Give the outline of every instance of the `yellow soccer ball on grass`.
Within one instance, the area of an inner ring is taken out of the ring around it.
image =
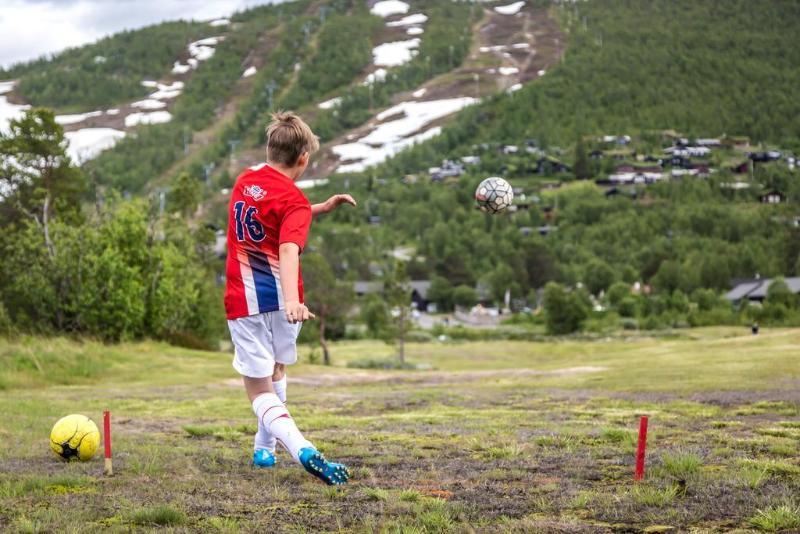
[[[77,459],[83,461],[90,460],[97,451],[100,441],[100,433],[94,422],[84,415],[74,414],[62,418],[55,423],[50,435],[50,448],[58,455],[65,460]]]

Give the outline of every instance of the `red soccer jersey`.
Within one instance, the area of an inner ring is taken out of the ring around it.
[[[312,218],[311,207],[307,198],[291,179],[266,164],[260,164],[247,170],[238,177],[232,191],[229,209],[227,249],[225,308],[228,319],[232,319],[282,309],[283,303],[279,271],[279,245],[286,242],[296,243],[302,251],[305,245]],[[303,303],[303,286],[301,273],[298,273],[298,299]]]

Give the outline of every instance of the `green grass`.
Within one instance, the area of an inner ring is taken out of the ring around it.
[[[800,477],[800,465],[781,460],[769,459],[746,459],[740,463],[745,467],[751,467],[763,470],[770,475],[781,476],[789,478]]]
[[[768,469],[753,465],[744,465],[739,472],[739,477],[743,485],[752,490],[753,490],[763,485],[768,480]]]
[[[756,515],[749,519],[749,524],[757,529],[768,532],[776,532],[793,530],[800,528],[800,508],[785,505],[764,510],[759,510]]]
[[[0,392],[0,435],[7,447],[0,448],[0,525],[10,531],[87,531],[161,528],[208,532],[265,531],[279,524],[286,530],[360,532],[591,531],[601,524],[618,525],[620,530],[641,531],[654,525],[672,525],[678,532],[719,524],[726,528],[786,519],[779,510],[800,493],[800,465],[794,433],[800,423],[797,398],[790,389],[792,379],[783,365],[800,353],[797,330],[776,331],[764,344],[763,367],[755,373],[747,350],[727,372],[738,389],[730,404],[730,383],[720,384],[704,370],[707,360],[727,347],[750,342],[729,329],[685,330],[681,339],[619,336],[604,341],[431,343],[409,345],[409,360],[435,369],[414,371],[347,369],[350,358],[391,356],[392,346],[367,341],[332,344],[335,367],[300,364],[289,370],[288,408],[306,436],[333,460],[347,463],[354,477],[349,485],[330,489],[310,477],[281,450],[274,470],[250,468],[255,419],[226,353],[190,351],[150,342],[113,345],[33,337],[0,342],[0,355],[25,350],[36,356],[45,372],[0,367],[10,389]],[[63,463],[49,450],[47,437],[54,420],[67,413],[83,413],[100,422],[104,408],[113,412],[115,477],[102,477],[102,458],[83,463]],[[644,483],[633,484],[634,445],[640,414],[649,414],[648,467]],[[81,354],[104,363],[94,376],[48,377],[50,358],[66,364]],[[663,358],[687,369],[662,383],[638,385],[635,367]]]
[[[186,425],[182,428],[187,434],[193,437],[212,437],[223,440],[236,440],[243,436],[243,429],[230,427],[231,426],[208,426]]]
[[[53,476],[33,476],[16,480],[4,480],[0,481],[0,498],[19,497],[29,495],[79,493],[91,491],[92,479],[84,475],[66,474],[67,473]]]
[[[366,488],[364,491],[365,496],[369,499],[373,501],[377,501],[384,502],[389,500],[390,495],[388,491],[384,489],[376,488]]]
[[[703,464],[702,460],[698,455],[689,453],[690,454],[666,454],[662,459],[664,469],[667,473],[676,478],[683,479],[697,472]]]
[[[673,486],[669,486],[664,488],[655,487],[643,484],[635,486],[631,491],[630,494],[634,502],[645,506],[658,507],[663,507],[673,502],[678,494],[677,488]]]
[[[625,444],[631,446],[636,445],[638,438],[638,434],[630,430],[619,428],[602,428],[600,432],[600,439],[613,443]]]
[[[132,523],[139,525],[157,525],[161,526],[180,525],[186,522],[186,517],[185,513],[172,507],[165,505],[159,505],[142,509],[132,513],[130,519]]]
[[[626,391],[693,391],[739,389],[770,389],[800,378],[796,361],[800,336],[800,329],[775,329],[755,337],[738,328],[716,327],[685,331],[681,336],[668,338],[624,332],[603,342],[571,341],[522,342],[498,341],[438,343],[411,343],[406,346],[409,364],[423,364],[443,373],[528,369],[554,373],[542,375],[536,382],[545,386]],[[111,346],[93,341],[75,342],[64,338],[42,339],[25,336],[0,343],[0,385],[6,389],[64,384],[100,383],[110,376],[116,382],[169,385],[178,373],[184,374],[186,384],[203,383],[210,378],[231,378],[229,357],[223,354],[176,348],[163,343],[125,343]],[[344,373],[349,362],[367,359],[387,361],[396,353],[394,347],[378,341],[335,342],[332,347],[334,367],[325,369],[331,373]],[[754,413],[779,406],[783,415],[798,415],[798,408],[793,405],[755,403],[744,408]],[[297,366],[296,373],[316,372],[317,366]],[[302,347],[300,361],[306,361],[311,348]],[[581,371],[582,367],[595,367],[593,371]]]

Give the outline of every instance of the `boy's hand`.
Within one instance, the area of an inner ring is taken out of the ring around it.
[[[315,318],[315,315],[309,311],[305,305],[296,301],[285,302],[284,309],[288,322],[293,324]]]
[[[332,211],[340,205],[346,203],[356,207],[357,203],[351,195],[347,194],[338,194],[331,197],[326,201],[324,203],[326,213]]]

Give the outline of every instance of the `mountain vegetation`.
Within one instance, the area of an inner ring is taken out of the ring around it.
[[[800,149],[797,48],[789,46],[798,30],[798,6],[788,2],[726,0],[717,4],[656,0],[646,8],[621,0],[548,4],[568,38],[564,61],[518,91],[492,96],[458,114],[438,136],[360,174],[332,176],[329,184],[308,191],[313,201],[346,189],[359,199],[359,208],[339,211],[316,222],[310,247],[312,270],[340,284],[357,280],[387,281],[398,268],[395,250],[410,250],[411,259],[401,268],[411,280],[432,280],[430,298],[444,310],[477,303],[502,304],[508,291],[515,309],[545,307],[525,320],[560,335],[577,329],[652,328],[690,325],[800,322],[797,299],[786,296],[779,283],[764,306],[734,309],[721,296],[734,278],[800,276],[800,180],[784,160],[748,165],[747,150],[780,149],[785,156]],[[21,166],[4,165],[2,178],[14,193],[2,201],[4,272],[17,272],[0,286],[4,320],[44,331],[67,329],[109,339],[145,336],[209,341],[219,312],[214,276],[222,262],[210,253],[210,228],[226,227],[224,205],[208,199],[234,181],[228,164],[237,147],[263,146],[263,126],[272,110],[291,107],[307,116],[324,142],[362,125],[397,96],[461,65],[473,46],[472,28],[484,11],[474,4],[447,1],[424,3],[427,20],[416,57],[366,86],[362,81],[377,35],[386,28],[361,2],[340,0],[321,3],[303,0],[255,8],[233,16],[226,38],[187,81],[169,123],[143,127],[79,169],[70,164],[63,153],[63,134],[47,112],[36,110],[1,139],[6,161],[34,160],[47,150],[53,167],[30,176]],[[208,36],[209,26],[199,23],[171,23],[107,38],[105,62],[94,62],[100,43],[9,69],[3,76],[20,78],[19,92],[34,103],[59,108],[104,105],[141,95],[139,80],[165,73],[189,40]],[[676,137],[750,138],[748,149],[723,147],[691,164],[712,166],[715,172],[611,189],[596,185],[622,165],[643,166],[645,157],[660,158]],[[516,211],[490,217],[474,209],[474,186],[488,175],[503,175],[518,190]],[[70,77],[85,68],[120,85],[101,98],[72,85],[58,97],[40,78],[43,71]],[[384,297],[367,297],[360,308],[367,332],[380,337],[396,328]],[[431,181],[427,168],[467,156],[480,157],[455,179]],[[88,305],[128,310],[105,329],[83,311]],[[244,63],[266,38],[259,70],[244,86],[241,77]],[[165,214],[141,197],[163,186],[173,187]],[[91,284],[110,279],[119,281],[119,294],[96,294]],[[346,334],[345,326],[331,316],[320,340]],[[600,140],[606,135],[631,135],[632,141],[620,150]],[[778,190],[786,201],[776,205],[759,203],[760,194]],[[148,39],[171,52],[136,52]],[[333,96],[343,97],[333,109],[319,110],[316,104]],[[201,130],[208,138],[190,154],[186,147]],[[40,145],[43,127],[54,142]],[[45,268],[24,269],[31,260]],[[745,175],[733,168],[747,163]],[[121,68],[131,79],[114,75]]]
[[[0,79],[19,79],[19,90],[31,104],[66,111],[83,111],[111,106],[145,96],[149,91],[140,84],[142,80],[153,80],[169,73],[176,58],[184,53],[189,42],[208,36],[211,29],[206,23],[178,21],[164,23],[136,30],[122,32],[102,39],[92,44],[66,50],[51,57],[46,56],[33,61],[15,65],[5,70],[0,70]]]

